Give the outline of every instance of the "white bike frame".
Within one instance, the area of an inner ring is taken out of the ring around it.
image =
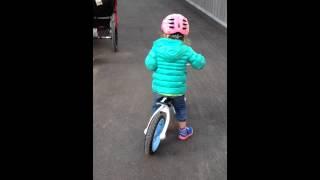
[[[147,127],[144,129],[144,133],[146,136],[147,131],[152,120],[155,115],[159,112],[167,113],[166,114],[166,119],[164,128],[161,133],[160,136],[160,140],[164,140],[166,137],[166,132],[168,128],[170,121],[170,109],[168,105],[164,103],[167,99],[167,97],[164,97],[161,101],[160,103],[161,105],[153,114],[149,120]],[[175,111],[174,109],[173,107],[173,111]]]

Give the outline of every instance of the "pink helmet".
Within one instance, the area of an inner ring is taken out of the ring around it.
[[[189,24],[187,18],[180,14],[171,14],[169,15],[163,19],[161,27],[162,31],[166,34],[173,34],[178,32],[184,35],[188,35],[189,33]]]

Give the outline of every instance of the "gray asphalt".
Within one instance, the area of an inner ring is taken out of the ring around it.
[[[134,180],[153,179],[178,180],[182,179],[199,180],[227,180],[227,39],[226,30],[191,6],[184,1],[160,0],[153,1],[147,0],[120,0],[118,5],[119,17],[119,52],[113,53],[111,40],[94,40],[94,71],[94,119],[93,176],[94,180]],[[175,130],[171,127],[168,132],[167,139],[163,141],[157,153],[150,157],[144,155],[144,136],[143,131],[150,116],[152,96],[151,89],[151,73],[146,70],[144,64],[144,59],[152,45],[153,41],[159,37],[161,19],[172,12],[177,12],[186,15],[190,22],[191,32],[190,37],[193,49],[201,53],[206,57],[207,65],[201,72],[188,68],[188,87],[187,98],[189,123],[194,129],[194,136],[186,142],[178,142]]]

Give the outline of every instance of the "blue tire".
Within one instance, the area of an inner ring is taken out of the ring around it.
[[[145,147],[144,145],[145,154],[150,155],[151,155],[157,151],[159,147],[160,143],[160,135],[164,127],[164,126],[166,119],[166,114],[161,112],[158,112],[153,118],[150,123],[149,127],[145,136]]]

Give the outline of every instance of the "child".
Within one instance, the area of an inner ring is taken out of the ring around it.
[[[186,92],[186,78],[187,72],[186,67],[189,62],[193,68],[199,70],[203,68],[206,63],[205,59],[202,55],[197,53],[189,46],[184,43],[185,39],[185,36],[189,34],[189,24],[187,18],[186,18],[180,14],[169,14],[162,22],[161,29],[163,33],[163,37],[155,41],[152,48],[146,58],[145,63],[147,69],[153,72],[152,78],[153,104],[152,109],[154,113],[158,107],[156,104],[164,95],[173,99],[173,105],[176,111],[176,117],[179,127],[179,131],[178,140],[187,140],[193,133],[192,127],[188,127],[186,121],[187,119],[186,104],[184,96]]]

